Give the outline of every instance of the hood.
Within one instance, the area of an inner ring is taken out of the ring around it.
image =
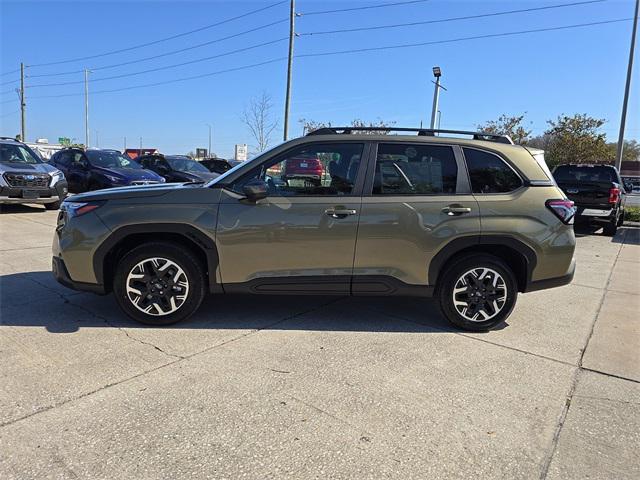
[[[94,171],[105,174],[122,178],[131,181],[149,180],[152,181],[162,181],[162,177],[152,171],[143,169],[121,168],[108,168],[93,166]]]
[[[49,174],[59,170],[53,166],[46,163],[28,164],[24,163],[4,162],[0,162],[0,174],[8,172],[24,172],[41,173],[45,173]]]
[[[219,176],[219,174],[211,172],[195,172],[173,171],[174,176],[181,178],[186,182],[193,181],[202,181],[207,182]]]
[[[161,183],[163,184],[140,185],[120,187],[104,189],[74,195],[69,197],[69,201],[77,202],[81,202],[122,199],[135,198],[154,197],[161,196],[176,190],[186,188],[200,188],[204,184]]]

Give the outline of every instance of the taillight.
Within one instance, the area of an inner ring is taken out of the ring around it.
[[[568,224],[573,223],[576,211],[573,201],[561,199],[546,200],[546,207],[550,209],[563,223]]]
[[[609,191],[609,203],[612,204],[616,204],[618,201],[620,197],[620,189],[616,187],[612,187]]]

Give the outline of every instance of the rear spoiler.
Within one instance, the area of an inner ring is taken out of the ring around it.
[[[545,174],[550,181],[532,181],[529,183],[533,186],[557,186],[554,178],[544,158],[545,150],[524,146],[523,147],[533,158]]]

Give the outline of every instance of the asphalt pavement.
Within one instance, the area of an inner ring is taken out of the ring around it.
[[[447,478],[640,479],[640,228],[624,226],[613,239],[592,231],[579,232],[576,277],[570,286],[522,295],[508,323],[491,332],[479,334],[457,331],[446,324],[433,300],[398,298],[252,297],[209,297],[195,318],[169,328],[142,327],[122,316],[112,297],[73,292],[57,284],[50,274],[50,245],[57,213],[34,207],[6,207],[0,221],[0,479],[73,478],[278,478],[429,479]]]

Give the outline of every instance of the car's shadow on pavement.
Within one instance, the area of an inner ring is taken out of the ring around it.
[[[461,331],[450,324],[440,313],[436,299],[409,297],[362,297],[259,295],[208,295],[199,309],[190,319],[170,326],[160,327],[150,327],[131,320],[119,309],[112,295],[102,296],[69,290],[57,284],[49,271],[11,274],[0,276],[0,325],[16,327],[43,327],[51,333],[73,333],[82,328],[115,328],[218,329],[250,329],[326,331],[429,333]],[[505,328],[509,324],[503,323],[493,330]]]
[[[621,243],[637,245],[640,244],[640,227],[633,225],[625,225],[620,227],[619,227],[615,236],[611,237],[611,241],[614,243]],[[582,223],[574,225],[574,231],[577,238],[592,236],[593,235],[604,236],[601,226],[590,224]]]
[[[5,205],[0,205],[0,214],[7,214],[30,213],[42,213],[48,211],[42,206],[37,205],[11,204]]]

